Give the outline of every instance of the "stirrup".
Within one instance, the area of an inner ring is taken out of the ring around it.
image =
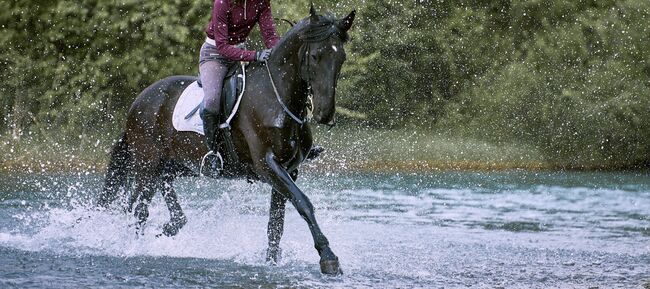
[[[216,155],[220,163],[220,168],[217,168],[217,172],[223,171],[224,165],[224,161],[221,155],[218,151],[216,152],[215,152],[211,150],[212,151],[210,151],[204,155],[201,162],[199,174],[202,176],[204,175],[203,173],[203,169],[206,160],[209,156]]]

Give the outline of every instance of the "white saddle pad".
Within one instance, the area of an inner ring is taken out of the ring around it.
[[[199,87],[196,81],[195,81],[186,88],[181,95],[174,109],[172,120],[174,128],[179,131],[192,131],[204,135],[203,124],[198,111],[197,111],[190,117],[186,120],[186,116],[202,102],[204,95],[203,89]]]

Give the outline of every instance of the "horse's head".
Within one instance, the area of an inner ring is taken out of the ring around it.
[[[349,38],[347,31],[352,25],[355,15],[355,10],[343,19],[337,19],[330,15],[317,15],[313,5],[310,10],[310,16],[304,21],[308,21],[306,28],[302,31],[300,36],[304,43],[300,52],[302,58],[301,71],[302,78],[310,84],[313,92],[313,119],[322,124],[335,125],[335,90],[342,65],[346,58],[344,44]]]

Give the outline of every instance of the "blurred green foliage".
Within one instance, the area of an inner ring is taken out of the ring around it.
[[[487,140],[496,144],[525,143],[543,152],[547,161],[570,167],[630,167],[650,165],[650,30],[650,2],[646,0],[598,1],[531,0],[493,1],[479,0],[435,1],[359,0],[325,1],[313,1],[321,9],[342,16],[355,8],[358,12],[337,94],[339,105],[368,116],[363,119],[341,117],[344,123],[381,128],[410,128],[459,137]],[[203,40],[203,29],[209,18],[212,1],[58,0],[54,1],[15,0],[0,2],[0,134],[19,136],[26,131],[56,135],[78,135],[115,132],[122,126],[126,110],[136,95],[149,84],[168,75],[197,73],[198,50]],[[310,0],[273,1],[275,17],[295,20],[306,16]],[[287,31],[288,25],[277,22],[280,32]],[[259,47],[259,33],[255,32],[252,41]]]

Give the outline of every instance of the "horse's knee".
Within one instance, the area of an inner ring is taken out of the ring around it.
[[[315,213],[313,205],[307,197],[303,195],[301,196],[296,196],[292,197],[292,203],[294,206],[296,208],[303,218],[307,219],[311,219]]]

